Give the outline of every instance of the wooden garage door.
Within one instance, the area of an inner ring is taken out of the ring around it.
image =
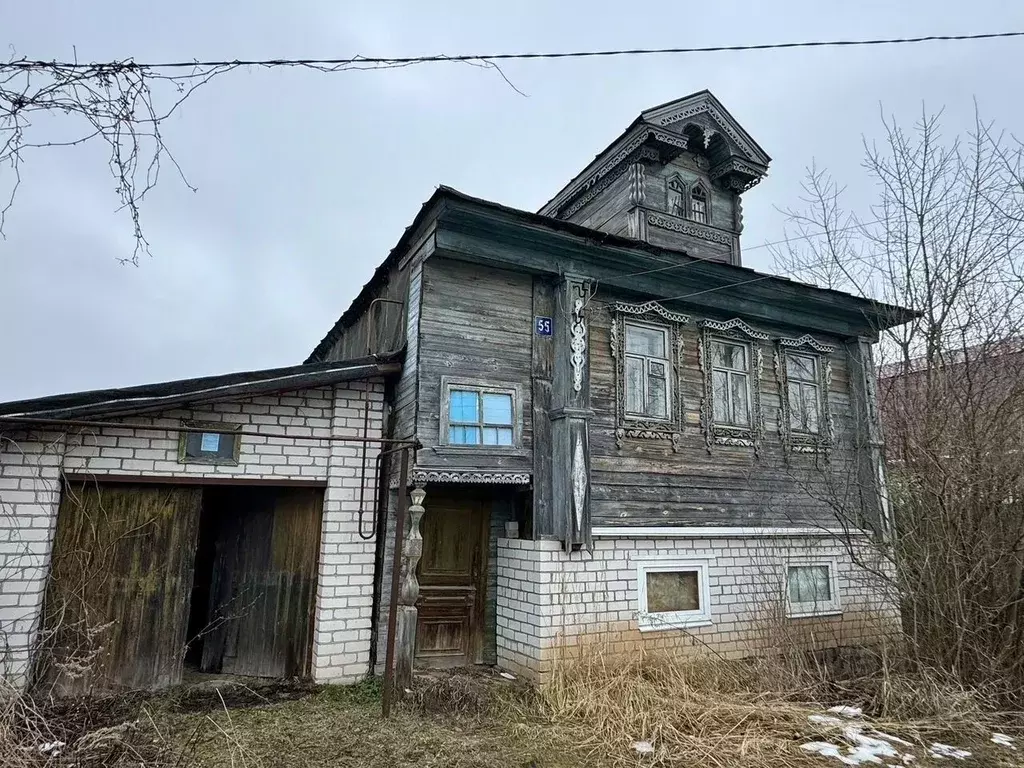
[[[63,489],[45,605],[39,675],[65,692],[82,692],[94,688],[156,688],[180,682],[202,490],[194,487],[120,484],[69,484]]]
[[[208,615],[208,633],[203,641],[201,668],[206,671],[265,677],[297,677],[309,675],[323,496],[320,488],[209,488],[206,493],[204,514],[216,516],[215,548]]]

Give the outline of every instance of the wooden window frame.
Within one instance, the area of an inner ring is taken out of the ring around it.
[[[717,445],[752,447],[758,455],[764,431],[764,419],[761,396],[761,382],[763,371],[763,358],[762,343],[770,340],[768,334],[753,328],[737,318],[726,321],[700,320],[701,333],[698,358],[703,378],[703,390],[700,414],[706,445],[709,452]],[[719,423],[714,417],[713,345],[716,341],[734,344],[744,344],[748,347],[747,363],[748,369],[749,425],[745,426]]]
[[[754,352],[749,341],[712,336],[709,341],[710,361],[712,384],[716,373],[725,373],[727,385],[726,390],[728,399],[725,410],[734,411],[731,395],[733,378],[742,378],[744,384],[743,388],[745,397],[747,418],[746,423],[742,424],[735,421],[735,413],[732,413],[733,421],[719,421],[715,415],[714,386],[711,395],[713,399],[712,416],[714,426],[730,430],[749,430],[754,419],[751,386],[752,370],[751,362]],[[743,349],[746,366],[742,369],[715,365],[715,345],[725,345]]]
[[[445,450],[478,452],[487,451],[512,452],[522,448],[523,410],[520,386],[515,384],[504,385],[478,379],[451,377],[442,377],[440,389],[441,402],[439,410],[440,418],[438,445],[443,446]],[[512,404],[512,445],[462,444],[449,442],[450,412],[450,394],[453,389],[474,391],[480,394],[498,394],[511,396]]]
[[[711,226],[711,196],[709,188],[702,180],[698,179],[688,188],[686,198],[686,218],[693,222],[707,226]],[[693,201],[693,193],[698,190],[704,195],[704,213],[703,218],[697,218],[694,210]]]
[[[649,399],[650,392],[649,379],[649,365],[652,361],[664,364],[666,371],[666,415],[662,417],[653,416],[646,413],[630,412],[627,407],[628,393],[624,391],[624,400],[623,407],[624,419],[631,421],[639,420],[672,423],[672,402],[676,387],[673,381],[672,339],[671,327],[667,325],[634,320],[625,320],[623,324],[623,359],[638,358],[644,361],[644,383],[643,392],[645,405]],[[665,357],[660,357],[640,354],[628,351],[628,336],[630,328],[636,328],[657,331],[663,335],[664,341]]]
[[[666,631],[712,625],[710,584],[709,579],[711,559],[701,558],[675,559],[645,559],[636,563],[637,583],[637,615],[638,627],[641,632]],[[647,611],[647,575],[651,572],[696,572],[698,576],[698,586],[701,607],[697,610],[651,613]]]
[[[823,453],[828,456],[835,443],[834,424],[830,406],[831,370],[831,354],[837,349],[808,336],[797,338],[780,338],[776,340],[774,355],[774,365],[780,403],[778,427],[779,437],[788,453]],[[791,425],[792,404],[789,397],[789,379],[787,361],[789,354],[816,359],[819,415],[819,429],[817,433],[794,430]]]
[[[838,563],[835,557],[797,557],[788,559],[783,566],[782,582],[787,618],[793,619],[839,615],[843,613],[838,574]],[[790,599],[789,592],[789,574],[791,568],[805,568],[808,567],[827,567],[831,597],[829,601],[820,603],[816,602],[793,603]]]
[[[179,432],[178,463],[185,464],[200,464],[237,466],[240,460],[241,434],[242,425],[226,422],[215,422],[186,420],[182,422],[182,426],[192,429],[200,429],[205,433],[233,436],[233,449],[231,457],[204,456],[192,457],[186,455],[186,442],[190,434],[196,434],[196,432]]]
[[[690,187],[683,180],[678,173],[670,175],[666,181],[666,200],[665,209],[667,213],[680,218],[688,219]],[[673,194],[678,192],[679,198],[679,206],[673,206]]]
[[[616,302],[611,308],[610,347],[615,364],[616,396],[616,444],[621,449],[627,439],[662,439],[670,441],[675,452],[681,450],[684,413],[680,365],[682,346],[681,328],[690,322],[690,316],[668,310],[653,300],[642,304]],[[626,324],[666,331],[667,355],[668,415],[664,418],[627,413],[625,369]]]

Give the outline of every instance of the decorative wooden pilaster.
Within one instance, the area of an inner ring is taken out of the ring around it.
[[[403,557],[400,577],[401,581],[396,621],[396,634],[395,689],[400,698],[411,685],[416,643],[416,634],[418,615],[416,604],[419,597],[419,588],[417,569],[422,553],[423,544],[420,529],[421,520],[425,510],[422,504],[426,494],[422,488],[415,488],[410,494],[412,503],[409,507],[405,530],[405,538],[403,544]],[[406,489],[398,489],[402,494]]]
[[[589,422],[591,416],[587,308],[590,298],[590,285],[583,279],[568,277],[563,281],[559,294],[559,324],[557,330],[551,417],[552,423],[552,504],[558,535],[567,550],[592,547],[591,524]]]
[[[877,373],[873,358],[873,346],[870,340],[860,338],[851,340],[845,344],[849,363],[849,377],[855,422],[855,455],[858,490],[863,512],[863,519],[854,522],[876,533],[887,533],[891,524],[884,460],[884,443],[877,397]]]

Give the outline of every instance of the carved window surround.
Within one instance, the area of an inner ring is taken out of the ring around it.
[[[455,483],[528,486],[532,481],[532,475],[528,472],[494,471],[482,470],[457,470],[413,468],[409,476],[408,484],[421,486],[430,483]],[[398,477],[392,477],[389,482],[389,487],[398,488]]]
[[[760,384],[763,373],[763,354],[759,342],[769,341],[769,334],[756,330],[738,318],[725,321],[703,320],[698,323],[701,330],[699,339],[698,358],[703,380],[703,388],[700,410],[700,420],[707,448],[710,453],[714,445],[744,446],[753,448],[755,455],[759,455],[760,444],[764,431],[764,421],[760,389]],[[713,383],[713,368],[711,360],[711,342],[716,339],[739,341],[747,345],[751,353],[748,357],[748,370],[750,390],[750,427],[741,427],[716,424],[714,418]]]
[[[787,452],[802,453],[822,453],[827,459],[834,444],[834,421],[831,410],[829,392],[831,384],[831,356],[836,347],[820,342],[809,334],[796,338],[783,337],[776,339],[773,355],[774,371],[780,399],[780,411],[778,421],[778,431],[781,442]],[[791,427],[788,377],[785,357],[787,349],[813,355],[818,361],[821,424],[818,434],[795,433]]]
[[[681,449],[684,415],[681,379],[681,359],[682,345],[681,326],[689,323],[691,319],[688,315],[668,310],[654,300],[640,304],[617,302],[613,305],[610,331],[611,353],[615,363],[616,397],[616,440],[618,447],[622,447],[625,439],[666,439],[670,441],[675,452]],[[669,363],[671,368],[670,413],[666,419],[638,418],[625,413],[626,393],[625,370],[625,325],[628,320],[636,320],[664,328],[668,331],[669,343]]]

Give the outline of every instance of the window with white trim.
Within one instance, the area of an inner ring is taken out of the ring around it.
[[[788,564],[786,572],[786,589],[787,615],[791,617],[813,616],[836,613],[840,611],[839,593],[835,562],[830,560],[816,560]]]
[[[625,398],[624,413],[626,417],[669,419],[671,415],[671,383],[670,372],[672,368],[669,356],[669,328],[626,322],[624,326],[625,332]]]
[[[711,376],[714,424],[733,427],[749,427],[751,423],[750,372],[750,346],[743,342],[722,340],[713,338],[710,343],[711,349]]]
[[[638,625],[641,631],[667,630],[711,624],[710,611],[710,591],[708,581],[708,561],[694,561],[648,561],[637,564],[638,592]]]
[[[820,429],[821,419],[820,363],[818,356],[785,352],[786,368],[787,394],[789,409],[789,425],[792,432],[810,435],[817,435]]]
[[[515,391],[463,384],[458,382],[446,382],[443,391],[444,422],[442,432],[442,442],[452,446],[478,446],[513,447],[517,445],[518,419]]]

